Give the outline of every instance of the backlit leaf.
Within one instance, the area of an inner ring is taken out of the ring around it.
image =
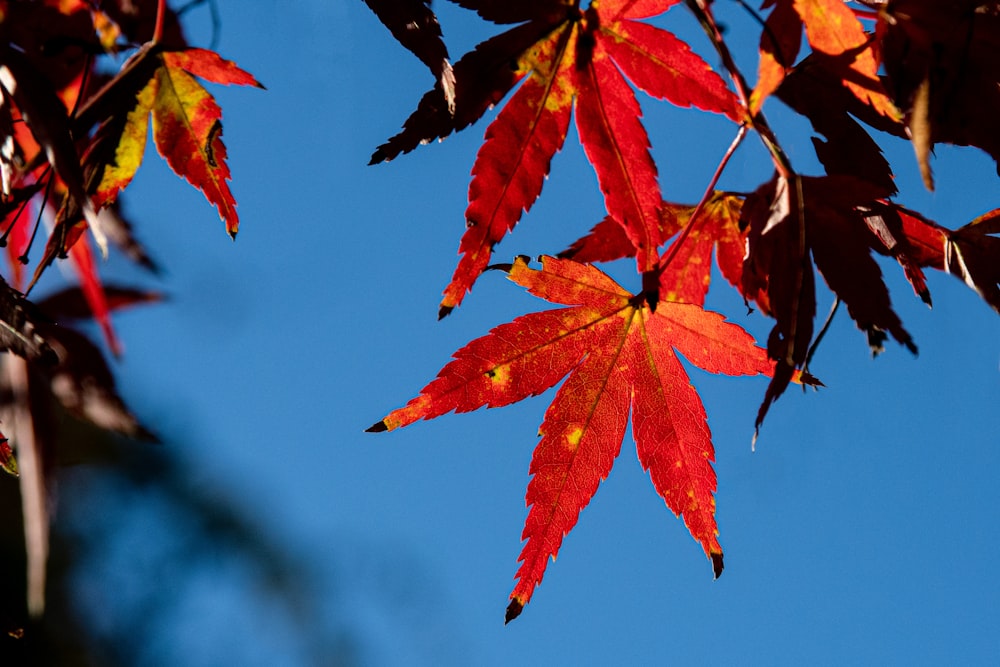
[[[892,118],[898,117],[899,112],[885,92],[878,76],[878,67],[869,38],[860,22],[841,0],[794,0],[792,4],[804,23],[809,43],[814,51],[830,58],[845,86],[858,98],[883,115]]]
[[[201,49],[188,49],[181,51],[154,52],[150,57],[156,65],[149,80],[138,90],[135,101],[123,122],[113,122],[105,130],[115,148],[113,158],[96,170],[101,176],[93,190],[100,204],[107,205],[128,185],[143,159],[150,115],[153,123],[153,137],[158,150],[174,171],[200,190],[217,209],[230,235],[235,236],[239,224],[235,201],[228,185],[230,174],[226,159],[226,149],[222,141],[221,110],[213,98],[193,76],[197,76],[216,83],[261,86],[252,76],[213,52]]]
[[[716,577],[722,572],[722,554],[715,517],[714,451],[704,409],[677,355],[708,372],[732,375],[770,375],[774,365],[743,329],[694,304],[662,302],[654,313],[642,295],[631,295],[595,267],[545,256],[540,270],[529,267],[526,258],[518,258],[509,268],[509,278],[537,296],[569,307],[524,315],[467,344],[414,399],[367,430],[375,432],[391,430],[450,412],[506,405],[546,391],[565,378],[543,420],[530,471],[532,475],[526,498],[529,509],[522,538],[526,541],[507,613],[508,622],[519,614],[542,579],[549,559],[556,557],[563,540],[610,471],[620,449],[630,414],[638,457],[667,506],[680,517],[711,560]]]

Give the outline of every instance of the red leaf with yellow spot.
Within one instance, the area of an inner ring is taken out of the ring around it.
[[[773,363],[745,330],[694,304],[664,302],[652,313],[643,296],[632,296],[599,269],[573,261],[544,257],[541,269],[530,268],[525,258],[518,258],[509,268],[509,278],[537,296],[569,307],[528,314],[500,326],[456,352],[454,358],[418,396],[367,430],[375,432],[390,430],[447,413],[507,405],[546,391],[565,378],[545,416],[531,465],[526,501],[530,508],[522,537],[525,542],[506,620],[517,617],[542,579],[548,560],[556,556],[563,540],[610,471],[624,437],[630,415],[639,459],[668,508],[683,518],[690,533],[710,557],[716,577],[722,572],[722,554],[715,517],[716,476],[711,464],[715,457],[705,410],[677,355],[706,371],[731,375],[772,375]]]

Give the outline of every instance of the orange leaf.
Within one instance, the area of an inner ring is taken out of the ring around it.
[[[367,430],[375,432],[390,430],[450,412],[506,405],[543,392],[565,379],[547,412],[539,432],[542,437],[534,453],[526,500],[530,508],[522,537],[526,540],[506,620],[517,617],[542,579],[548,560],[557,556],[561,543],[610,471],[621,445],[631,411],[638,457],[667,506],[680,517],[711,559],[716,577],[722,572],[722,553],[714,514],[716,478],[711,465],[714,453],[704,408],[676,354],[706,371],[734,375],[771,375],[773,364],[745,331],[697,305],[665,302],[653,313],[642,296],[632,296],[599,269],[569,260],[543,257],[541,270],[531,268],[522,256],[509,267],[509,278],[541,298],[570,307],[528,314],[502,325],[456,352],[455,357],[417,397]]]
[[[900,114],[885,92],[878,76],[878,66],[868,37],[859,21],[848,7],[840,0],[794,0],[794,6],[805,25],[807,37],[813,50],[834,59],[838,66],[838,71],[845,85],[861,100],[870,105],[881,114],[890,118],[898,118]]]
[[[757,83],[750,97],[750,114],[755,115],[761,108],[765,99],[776,90],[792,67],[800,49],[802,38],[802,21],[793,8],[791,0],[779,0],[766,21],[765,28],[761,34],[759,51],[760,57]]]

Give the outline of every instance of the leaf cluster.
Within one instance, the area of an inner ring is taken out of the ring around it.
[[[20,478],[27,548],[28,612],[35,617],[43,612],[51,475],[58,444],[52,437],[53,406],[100,428],[135,438],[155,439],[126,406],[116,389],[113,373],[103,349],[75,327],[76,322],[93,319],[99,324],[106,348],[116,357],[122,351],[110,319],[115,310],[160,300],[160,294],[143,287],[105,284],[96,258],[114,251],[154,274],[158,268],[118,205],[144,158],[150,125],[157,150],[175,172],[204,194],[234,238],[239,225],[222,136],[221,109],[201,82],[261,86],[250,74],[211,51],[187,46],[175,13],[161,0],[90,2],[83,0],[47,0],[40,2],[0,2],[0,246],[5,248],[9,272],[0,281],[0,346],[5,352],[0,387],[0,422],[10,441],[0,435],[0,465]],[[58,259],[67,261],[77,279],[53,294],[27,297],[48,267]],[[52,221],[40,252],[35,247],[42,217]],[[33,274],[26,271],[35,255]]]
[[[900,204],[893,171],[878,142],[894,136],[910,140],[926,187],[934,188],[931,158],[936,143],[975,146],[1000,161],[995,121],[1000,111],[1000,5],[996,2],[766,0],[759,17],[758,67],[754,86],[738,66],[708,0],[452,0],[498,27],[496,33],[452,64],[429,0],[365,0],[397,39],[431,69],[435,82],[397,132],[374,151],[370,163],[384,162],[471,126],[499,104],[473,164],[458,263],[438,308],[442,318],[459,306],[486,268],[504,268],[512,281],[560,308],[522,316],[463,347],[418,396],[368,429],[381,432],[447,413],[510,404],[562,383],[543,420],[530,470],[523,552],[506,620],[522,612],[563,539],[612,467],[630,419],[640,461],[669,509],[681,517],[720,575],[723,559],[715,517],[714,451],[704,409],[677,356],[713,373],[770,376],[756,421],[759,430],[769,408],[791,382],[818,385],[808,366],[823,331],[816,328],[817,273],[878,353],[890,337],[916,354],[916,344],[893,307],[876,255],[893,258],[921,300],[932,303],[924,271],[931,268],[954,274],[1000,313],[1000,208],[951,229]],[[570,247],[533,268],[527,258],[492,265],[492,252],[538,200],[555,155],[565,144],[572,124],[596,176],[608,215]],[[637,93],[678,106],[720,115],[732,121],[734,139],[697,205],[665,201]],[[725,281],[774,324],[763,349],[741,328],[704,309],[713,253]],[[821,174],[797,171],[764,113],[773,96],[809,121]],[[735,150],[752,134],[763,143],[773,165],[750,194],[719,191],[715,187]],[[649,21],[680,4],[695,16],[723,69],[717,73],[689,43]],[[639,288],[628,292],[591,264],[634,257]]]

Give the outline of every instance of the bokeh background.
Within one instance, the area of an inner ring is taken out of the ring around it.
[[[930,276],[934,309],[921,304],[895,267],[884,263],[894,302],[920,349],[919,359],[893,344],[876,360],[844,312],[837,317],[812,366],[826,387],[817,393],[792,390],[773,408],[752,453],[753,420],[767,380],[721,378],[690,369],[707,409],[717,451],[718,513],[727,571],[716,582],[702,551],[659,499],[637,461],[630,440],[522,616],[505,628],[502,618],[517,566],[530,457],[549,394],[503,409],[443,418],[386,434],[365,434],[365,428],[415,395],[462,344],[514,316],[546,306],[497,274],[485,274],[461,308],[439,323],[436,305],[455,265],[471,165],[488,121],[388,164],[366,167],[371,150],[395,132],[433,80],[423,65],[397,44],[361,0],[217,2],[218,23],[206,4],[184,13],[190,42],[214,48],[258,77],[268,91],[210,86],[221,105],[242,228],[233,244],[208,204],[150,152],[127,198],[127,212],[165,272],[161,280],[136,275],[114,257],[108,270],[167,293],[167,303],[115,315],[127,351],[116,367],[123,395],[164,444],[99,443],[108,465],[73,466],[61,473],[56,532],[68,560],[54,564],[83,642],[110,661],[141,665],[288,665],[715,664],[982,663],[1000,658],[1000,576],[991,561],[999,546],[1000,504],[995,481],[1000,461],[1000,320],[972,291],[950,276]],[[498,260],[562,250],[604,215],[597,183],[572,130],[536,207],[497,249]],[[977,149],[937,148],[935,194],[923,190],[909,145],[891,137],[882,142],[898,176],[899,201],[948,226],[956,227],[997,205],[995,163]],[[736,131],[728,121],[642,98],[664,194],[670,200],[696,202]],[[441,0],[435,4],[453,60],[498,29]],[[765,108],[799,171],[818,175],[807,125],[774,100]],[[728,168],[719,187],[749,192],[772,175],[765,153],[751,136]],[[751,79],[756,67],[755,26],[736,3],[719,2],[716,8]],[[771,325],[719,282],[708,303],[762,339]],[[681,5],[654,21],[686,38],[713,66],[717,59]],[[627,288],[639,287],[633,263],[608,267]]]

